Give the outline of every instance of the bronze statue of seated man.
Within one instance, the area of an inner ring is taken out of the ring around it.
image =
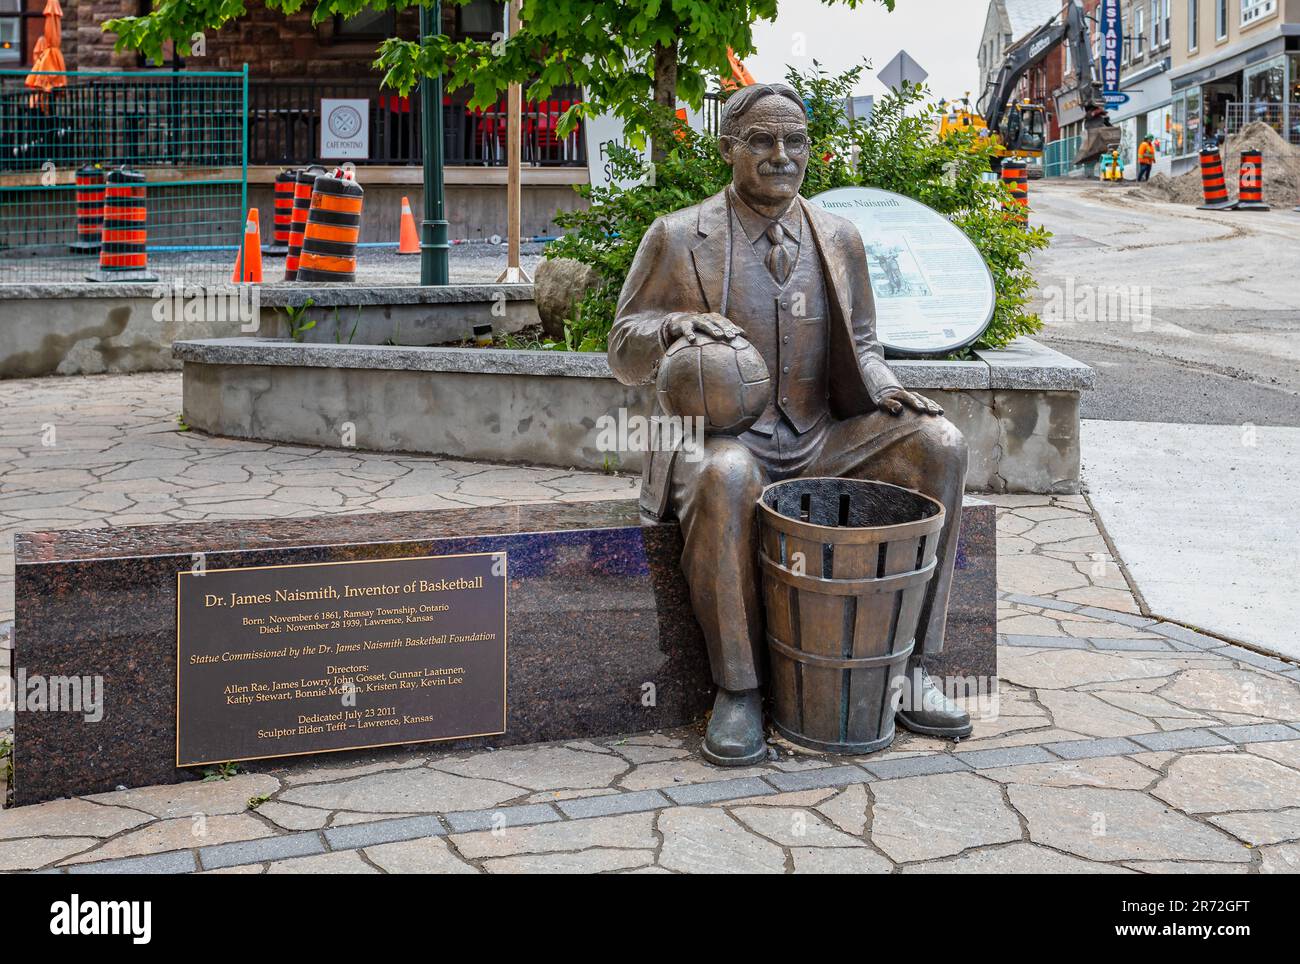
[[[703,756],[719,765],[751,765],[766,757],[761,694],[766,656],[757,543],[756,500],[767,483],[802,476],[854,477],[894,483],[934,497],[945,505],[946,519],[938,547],[938,568],[926,594],[899,721],[912,731],[956,738],[971,733],[970,717],[935,688],[921,666],[922,657],[942,649],[968,456],[964,439],[933,401],[904,389],[887,366],[875,330],[875,311],[863,241],[854,225],[799,198],[810,149],[804,106],[794,89],[779,84],[747,86],[728,99],[721,114],[719,148],[732,173],[732,185],[702,203],[658,218],[646,232],[623,288],[608,346],[611,368],[623,384],[651,384],[669,346],[677,340],[730,342],[742,336],[760,351],[770,374],[771,397],[758,419],[736,436],[706,436],[702,453],[647,452],[640,499],[643,510],[657,518],[677,515],[684,538],[682,565],[707,646],[718,693],[704,743]]]

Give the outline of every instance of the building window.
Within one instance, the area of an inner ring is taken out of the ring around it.
[[[23,29],[22,9],[23,0],[0,0],[0,64],[10,65],[22,63],[23,55],[22,28]]]
[[[1151,0],[1151,50],[1157,50],[1161,46],[1160,27],[1160,0]]]
[[[1241,16],[1240,23],[1244,27],[1266,17],[1271,16],[1276,10],[1276,0],[1241,0]]]
[[[1161,0],[1160,4],[1161,8],[1161,30],[1162,46],[1168,46],[1171,42],[1170,19],[1170,0]]]
[[[1195,52],[1198,48],[1199,26],[1199,0],[1187,0],[1188,8],[1188,52]]]
[[[456,6],[457,30],[461,36],[472,36],[480,39],[489,38],[495,33],[501,33],[504,28],[504,5],[498,0],[470,0],[466,4]]]
[[[347,18],[335,16],[335,37],[341,40],[378,40],[387,39],[396,35],[396,11],[390,10],[368,10]]]
[[[1229,0],[1216,0],[1216,40],[1221,41],[1226,40],[1228,35],[1228,6]]]
[[[1135,47],[1135,51],[1134,55],[1135,59],[1140,59],[1144,53],[1145,9],[1139,5],[1135,10],[1134,29],[1134,35],[1133,39]]]

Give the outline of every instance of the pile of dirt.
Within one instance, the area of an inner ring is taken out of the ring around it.
[[[1263,151],[1264,201],[1275,208],[1291,208],[1300,203],[1300,149],[1290,144],[1265,122],[1253,122],[1227,140],[1222,152],[1225,159],[1225,174],[1231,198],[1235,200],[1238,192],[1240,157],[1242,151],[1252,149]],[[1163,174],[1154,175],[1149,182],[1134,191],[1135,196],[1151,200],[1198,205],[1204,201],[1199,167],[1180,176],[1171,178]]]

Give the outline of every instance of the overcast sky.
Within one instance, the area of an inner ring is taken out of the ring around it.
[[[830,72],[838,72],[868,57],[875,71],[883,67],[903,48],[930,74],[926,82],[938,98],[959,98],[968,90],[979,96],[977,54],[988,3],[984,0],[897,0],[894,13],[870,1],[854,11],[841,5],[828,6],[818,0],[781,0],[778,19],[772,23],[760,21],[753,28],[758,53],[746,59],[746,65],[757,81],[766,82],[783,79],[787,65],[808,70],[814,58]],[[881,95],[884,90],[872,73],[866,73],[857,93]]]

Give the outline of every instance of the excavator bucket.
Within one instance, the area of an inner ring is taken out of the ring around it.
[[[1082,143],[1073,160],[1073,164],[1077,166],[1089,163],[1112,151],[1121,143],[1121,130],[1117,127],[1106,125],[1099,125],[1085,129]]]

